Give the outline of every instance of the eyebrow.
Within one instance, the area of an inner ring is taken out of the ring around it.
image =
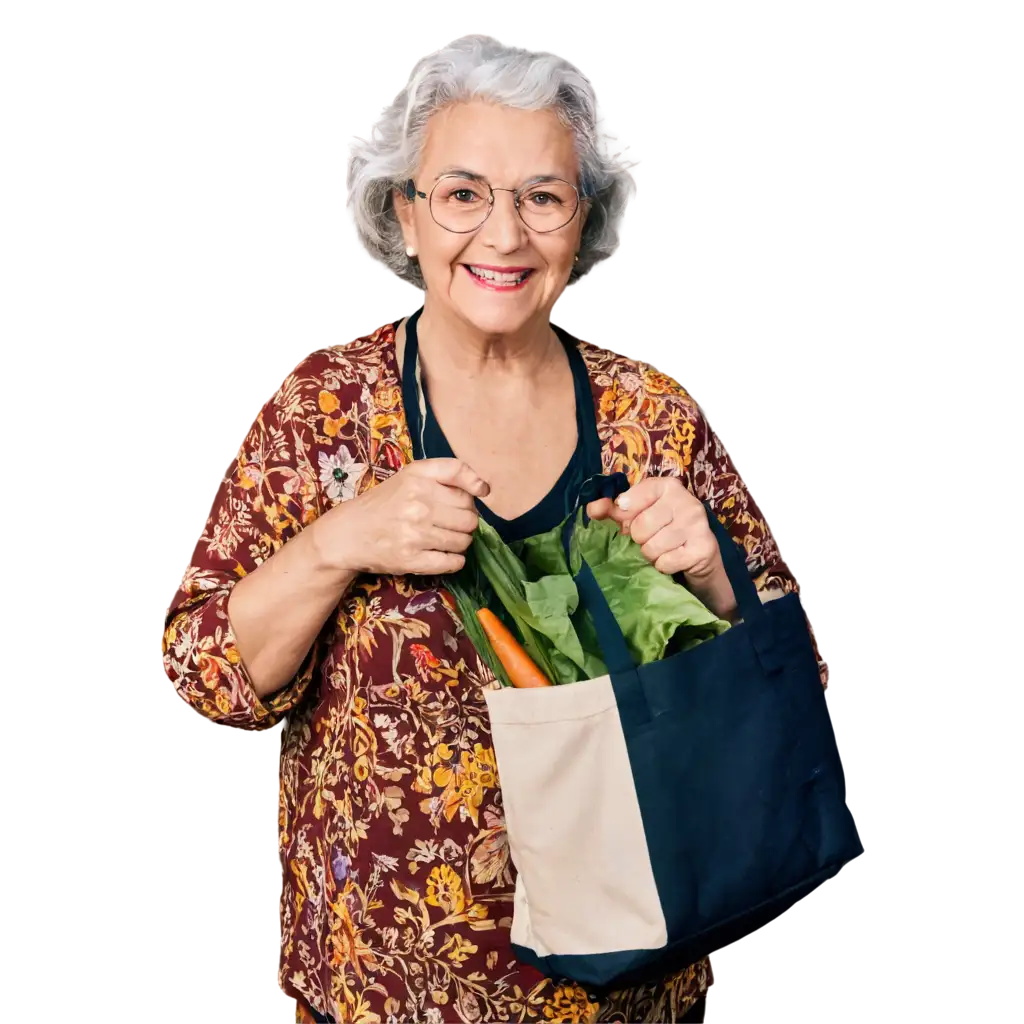
[[[486,177],[469,169],[458,167],[449,167],[442,170],[434,179],[435,183],[442,177],[448,175],[456,175],[478,181],[489,183]],[[561,181],[568,180],[556,175],[544,174],[533,176],[522,183],[519,187],[521,188],[540,183],[557,180]]]
[[[483,180],[483,176],[464,168],[451,166],[442,169],[434,179],[436,181],[446,175],[453,174],[476,179]]]

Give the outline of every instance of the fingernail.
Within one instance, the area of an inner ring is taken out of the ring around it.
[[[621,494],[615,499],[615,503],[621,510],[628,510],[630,506],[630,503],[628,494]]]

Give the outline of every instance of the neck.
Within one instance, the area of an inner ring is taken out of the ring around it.
[[[429,363],[434,372],[452,371],[468,378],[489,374],[498,374],[520,378],[532,378],[541,373],[561,351],[561,342],[551,327],[547,316],[542,314],[529,320],[517,331],[505,333],[483,331],[448,308],[433,305],[427,296],[417,327],[419,346],[425,363]]]

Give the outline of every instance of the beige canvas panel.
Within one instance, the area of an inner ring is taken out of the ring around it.
[[[518,871],[511,940],[540,954],[593,954],[663,947],[667,940],[666,926],[652,871],[636,793],[610,677],[548,688],[526,689],[503,688],[485,691],[504,803],[511,858]]]

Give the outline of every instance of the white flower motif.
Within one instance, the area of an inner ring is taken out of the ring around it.
[[[439,854],[437,841],[432,840],[416,840],[415,845],[406,855],[407,860],[428,864],[432,862]]]
[[[638,374],[626,371],[619,373],[619,383],[623,391],[633,394],[643,386],[643,378]]]
[[[329,456],[324,452],[319,452],[320,481],[329,499],[333,501],[345,501],[355,496],[357,486],[366,469],[366,465],[355,462],[347,447],[340,447],[337,452]]]

